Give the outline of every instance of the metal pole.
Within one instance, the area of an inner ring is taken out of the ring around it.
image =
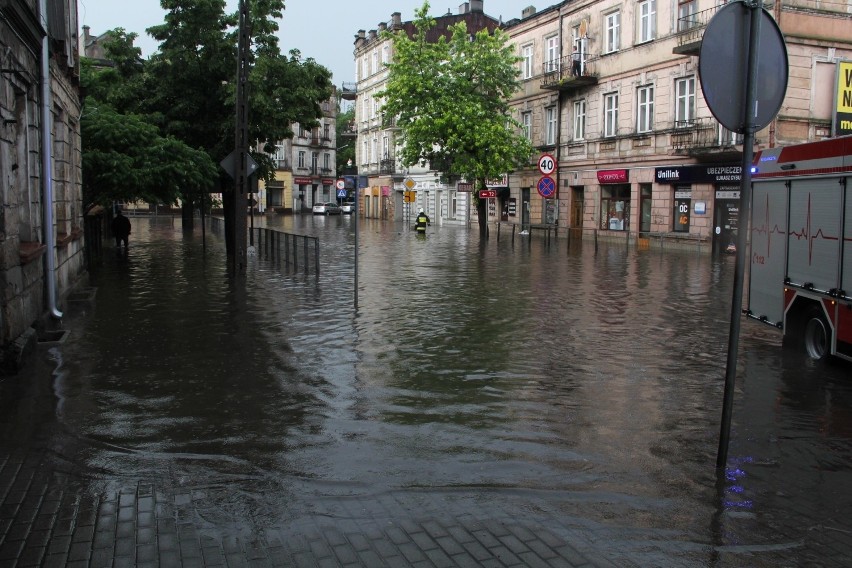
[[[359,202],[360,204],[359,196],[360,192],[358,186],[358,179],[356,176],[355,181],[355,202],[353,215],[355,215],[355,235],[354,270],[354,308],[358,310],[358,300],[359,274],[358,270],[359,260]]]
[[[724,474],[729,446],[741,319],[746,247],[748,242],[748,233],[751,202],[751,167],[753,159],[754,132],[757,109],[756,98],[756,77],[759,54],[758,50],[762,12],[762,0],[757,0],[756,4],[750,4],[750,30],[746,89],[740,204],[738,216],[738,235],[733,294],[730,318],[730,326],[723,406],[719,445],[716,466],[720,476]]]
[[[247,161],[248,149],[248,86],[250,38],[249,0],[239,0],[239,31],[236,102],[235,152],[237,157],[235,171],[235,184],[233,204],[233,252],[230,262],[231,273],[235,276],[246,274],[246,213],[247,195],[249,188]]]

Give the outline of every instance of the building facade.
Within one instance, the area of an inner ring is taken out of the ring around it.
[[[572,235],[634,240],[641,245],[656,237],[670,245],[684,244],[731,251],[736,238],[743,137],[726,129],[713,116],[703,95],[698,66],[702,36],[709,21],[721,5],[712,0],[661,2],[657,0],[592,0],[563,2],[540,11],[531,8],[505,26],[520,56],[521,88],[511,103],[536,151],[528,167],[509,176],[510,192],[496,207],[506,212],[508,220],[526,227],[540,225],[570,228]],[[778,117],[756,134],[755,149],[830,137],[840,63],[852,59],[852,34],[848,33],[852,4],[847,1],[829,5],[809,0],[783,0],[766,6],[786,40],[790,79]],[[550,176],[555,185],[554,195],[546,196],[539,190],[544,175],[537,166],[541,157],[551,156],[557,166]]]
[[[470,184],[447,181],[428,164],[403,167],[396,156],[396,138],[399,132],[394,118],[383,114],[380,94],[384,89],[390,72],[386,66],[393,58],[393,42],[382,37],[382,31],[402,31],[412,36],[415,30],[413,22],[403,21],[400,12],[395,12],[389,22],[379,23],[376,30],[360,30],[356,36],[354,53],[356,82],[353,86],[344,83],[342,93],[344,99],[355,101],[356,163],[359,175],[367,178],[369,186],[360,190],[360,213],[366,217],[400,221],[414,218],[418,209],[423,208],[432,220],[444,223],[469,223],[471,213]],[[483,0],[462,3],[456,15],[450,13],[436,17],[435,38],[447,33],[449,26],[464,21],[471,34],[483,29],[493,30],[500,26],[500,22],[484,13]]]
[[[25,361],[47,319],[62,317],[60,307],[71,291],[85,275],[81,176],[80,113],[77,8],[75,1],[41,1],[7,0],[0,3],[0,58],[3,62],[0,77],[0,194],[3,206],[0,212],[0,371],[16,371]]]
[[[338,201],[335,184],[337,178],[336,165],[336,147],[337,93],[321,104],[323,116],[319,119],[320,125],[311,129],[305,128],[296,122],[292,127],[294,133],[293,138],[276,142],[275,154],[271,156],[276,166],[275,179],[265,184],[261,181],[259,189],[258,207],[260,212],[297,213],[309,212],[315,202]]]

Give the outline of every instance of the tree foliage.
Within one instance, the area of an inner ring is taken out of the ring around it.
[[[384,99],[384,112],[396,118],[402,134],[398,140],[400,160],[407,166],[428,162],[449,176],[458,176],[476,182],[478,190],[484,188],[485,180],[513,171],[528,160],[532,152],[529,142],[521,133],[521,126],[512,115],[508,102],[519,87],[517,57],[505,33],[498,29],[491,33],[484,29],[470,36],[463,21],[448,27],[449,39],[442,34],[435,42],[427,39],[437,22],[428,16],[429,3],[425,1],[414,19],[415,33],[410,38],[404,30],[386,34],[393,40],[393,60],[386,89],[381,95]],[[484,202],[478,205],[481,233],[487,234]]]
[[[83,132],[84,179],[92,183],[91,194],[99,201],[113,199],[147,199],[164,202],[178,198],[191,209],[199,191],[227,191],[229,180],[217,164],[235,148],[235,136],[238,14],[227,14],[225,0],[160,0],[160,4],[166,12],[163,23],[147,30],[159,43],[159,50],[144,62],[133,42],[135,35],[114,29],[105,47],[112,66],[98,68],[86,61],[83,80],[86,91]],[[272,142],[292,136],[292,122],[315,126],[322,115],[321,102],[332,96],[331,72],[311,59],[303,59],[297,49],[283,56],[278,48],[278,21],[284,14],[284,0],[252,0],[251,5],[251,43],[249,87],[249,139]],[[271,163],[258,154],[254,157],[261,166],[260,176],[271,176]]]

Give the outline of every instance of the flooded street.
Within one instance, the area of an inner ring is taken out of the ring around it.
[[[734,260],[686,252],[637,251],[622,244],[552,242],[504,233],[481,244],[476,229],[432,225],[426,239],[391,223],[360,220],[358,308],[354,308],[354,217],[272,217],[255,219],[253,224],[320,238],[320,275],[300,271],[261,256],[250,257],[244,288],[228,279],[222,237],[208,230],[206,251],[199,230],[185,235],[177,218],[133,218],[129,254],[116,253],[108,242],[102,265],[92,270],[90,285],[98,290],[94,302],[69,307],[67,342],[41,352],[36,369],[48,369],[42,383],[2,382],[3,448],[29,444],[46,448],[49,462],[94,494],[144,482],[185,497],[196,526],[210,534],[267,534],[342,519],[380,526],[407,518],[460,518],[534,521],[556,535],[583,534],[586,556],[616,566],[842,566],[852,552],[852,372],[847,364],[814,364],[780,348],[780,333],[744,320],[727,479],[722,496],[716,494],[714,470],[720,426]]]

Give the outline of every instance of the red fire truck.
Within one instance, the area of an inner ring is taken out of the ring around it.
[[[785,343],[803,348],[810,357],[820,360],[832,354],[852,362],[852,135],[815,142],[764,150],[755,155],[752,177],[752,204],[751,211],[747,316],[783,329]]]

